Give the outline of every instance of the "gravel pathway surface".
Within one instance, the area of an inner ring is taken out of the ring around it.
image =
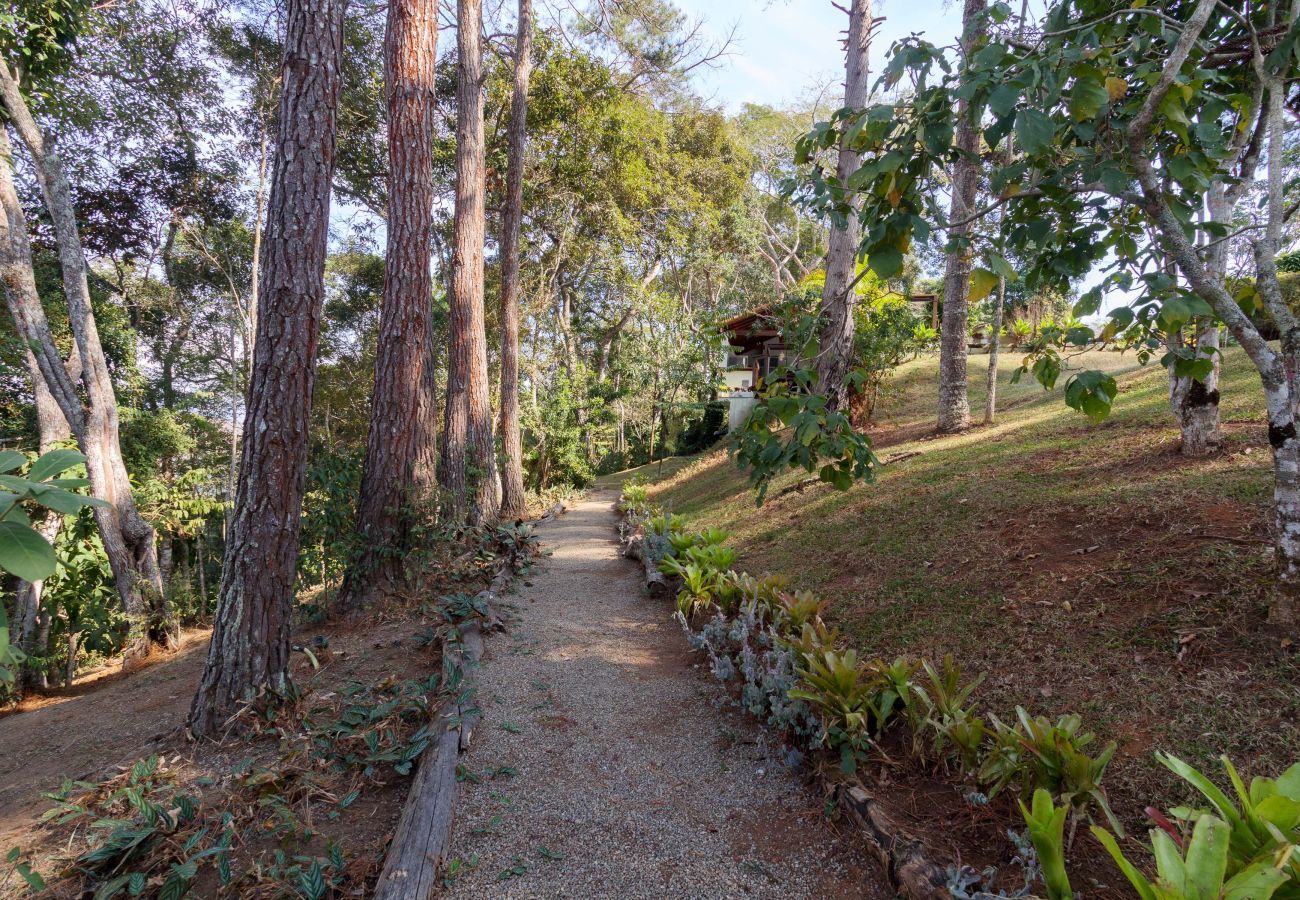
[[[593,494],[540,533],[550,552],[511,597],[518,616],[509,634],[488,639],[478,697],[485,716],[462,763],[469,776],[461,787],[450,859],[455,876],[445,894],[452,897],[856,897],[892,897],[875,867],[849,835],[841,839],[822,818],[820,801],[767,748],[756,725],[730,708],[721,685],[694,661],[666,601],[652,601],[641,593],[637,564],[619,558],[613,493]]]

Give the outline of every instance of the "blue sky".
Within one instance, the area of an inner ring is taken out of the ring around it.
[[[829,83],[836,98],[843,86],[842,35],[849,17],[828,0],[676,0],[678,6],[692,19],[705,19],[707,30],[718,39],[733,25],[738,26],[733,52],[712,70],[699,72],[693,77],[698,91],[733,112],[746,102],[758,102],[778,106],[796,102]],[[914,32],[925,32],[929,40],[946,43],[960,32],[960,5],[936,0],[893,0],[875,4],[875,15],[886,18],[873,44],[871,59],[873,75],[879,72],[885,53],[895,40]]]

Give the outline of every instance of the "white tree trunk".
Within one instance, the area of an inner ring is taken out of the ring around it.
[[[84,408],[77,394],[66,385],[57,390],[51,381],[63,366],[53,345],[37,354],[42,373],[80,442],[93,495],[112,504],[111,508],[96,508],[96,519],[130,626],[126,649],[128,662],[147,651],[151,635],[174,647],[178,634],[163,600],[163,584],[158,566],[154,529],[138,514],[119,443],[117,403],[91,305],[85,256],[80,241],[70,187],[57,152],[32,117],[8,64],[0,64],[0,93],[12,123],[30,153],[56,237],[71,329],[81,363],[81,379],[88,399]],[[9,244],[19,239],[26,246],[26,225],[15,197],[5,199],[7,219],[11,222]],[[29,324],[45,323],[32,283],[32,298],[23,298]],[[5,170],[6,193],[12,191],[12,179]],[[44,343],[49,327],[44,334],[32,334],[38,343]],[[30,251],[25,264],[30,267]]]

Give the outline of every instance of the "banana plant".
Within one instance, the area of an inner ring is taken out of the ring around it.
[[[1156,861],[1157,879],[1153,882],[1125,858],[1114,837],[1104,829],[1093,825],[1092,832],[1105,847],[1142,900],[1270,900],[1290,878],[1277,859],[1255,860],[1234,873],[1229,866],[1232,826],[1213,814],[1205,813],[1197,818],[1186,846],[1181,846],[1174,836],[1159,828],[1151,830],[1152,851]]]

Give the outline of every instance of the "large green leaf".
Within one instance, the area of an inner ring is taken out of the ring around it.
[[[1068,106],[1071,117],[1076,121],[1082,121],[1096,117],[1108,105],[1109,94],[1105,85],[1100,78],[1090,77],[1080,77],[1069,91]]]
[[[0,452],[0,473],[4,473],[13,471],[19,468],[26,463],[26,457],[23,453],[13,450],[4,450]]]
[[[0,522],[0,567],[29,582],[41,581],[55,572],[56,560],[53,549],[38,532],[26,525],[11,521]]]
[[[1031,155],[1040,153],[1052,146],[1055,130],[1051,119],[1041,111],[1033,109],[1023,109],[1017,113],[1014,128],[1018,142],[1023,150]]]
[[[997,287],[999,280],[998,275],[988,269],[980,268],[974,268],[972,272],[969,298],[970,302],[978,302],[984,300]]]
[[[27,474],[28,479],[34,481],[45,481],[61,473],[74,466],[85,462],[84,455],[74,450],[66,449],[58,449],[46,453],[33,463]]]

